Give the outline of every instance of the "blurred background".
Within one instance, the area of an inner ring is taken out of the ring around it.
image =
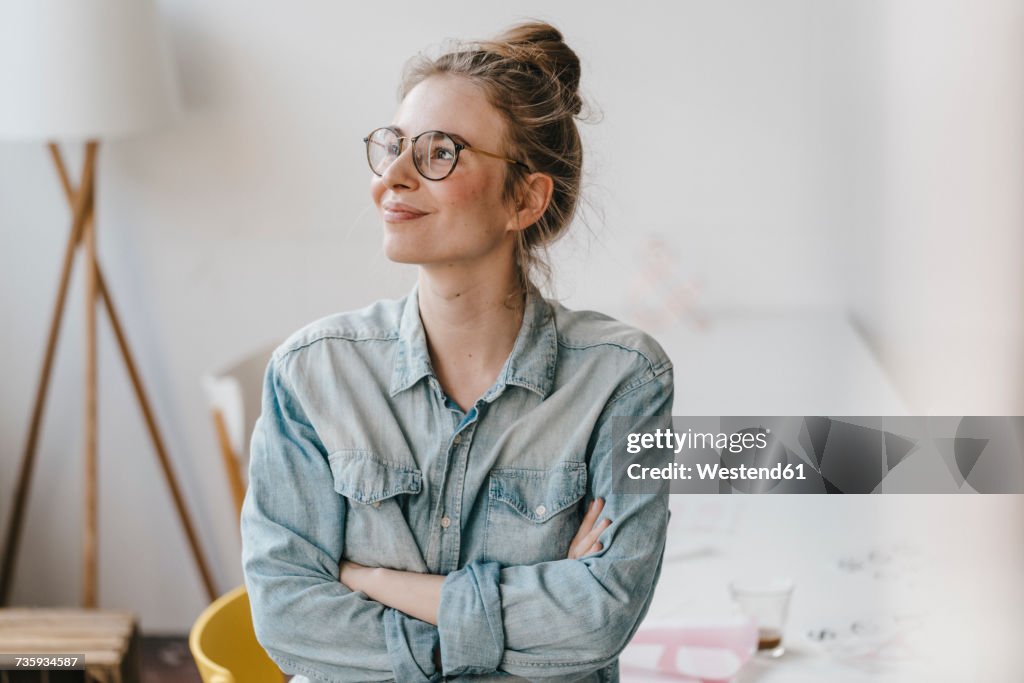
[[[403,63],[448,38],[487,38],[513,22],[532,17],[552,21],[583,60],[583,95],[591,106],[591,122],[580,124],[586,145],[585,207],[570,235],[553,249],[553,294],[571,308],[594,308],[640,326],[660,340],[677,366],[676,414],[1024,415],[1024,6],[1017,0],[711,1],[595,3],[369,3],[159,0],[183,107],[175,122],[143,135],[103,144],[98,162],[96,217],[99,255],[219,589],[241,584],[237,524],[201,379],[319,317],[408,292],[416,272],[384,258],[361,137],[391,119]],[[923,563],[923,582],[963,602],[969,623],[1014,636],[1024,634],[1024,504],[1019,496],[959,496],[944,496],[721,500],[703,512],[694,500],[673,501],[676,539],[707,538],[697,554],[680,549],[680,577],[710,554],[728,570],[758,562],[818,583],[825,598],[837,564],[910,539],[960,563]],[[108,326],[100,325],[100,603],[135,610],[149,632],[184,632],[206,602]],[[3,142],[0,153],[0,516],[4,525],[39,368],[70,212],[43,144]],[[54,374],[12,597],[13,604],[75,604],[80,584],[82,271],[75,272]],[[827,599],[812,606],[794,597],[794,619],[813,625],[829,617]],[[885,606],[887,590],[865,583],[864,595]],[[661,603],[687,605],[701,596],[692,590]],[[71,168],[80,168],[81,149],[64,146]]]

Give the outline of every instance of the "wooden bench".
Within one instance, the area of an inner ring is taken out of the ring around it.
[[[138,629],[135,616],[127,612],[87,609],[61,608],[2,608],[0,612],[0,654],[71,654],[84,655],[84,671],[0,671],[0,683],[59,683],[77,681],[88,683],[140,683],[140,651]]]

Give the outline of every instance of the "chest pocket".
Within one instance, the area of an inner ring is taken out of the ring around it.
[[[581,520],[578,503],[585,496],[587,484],[587,471],[585,462],[570,462],[548,469],[495,468],[489,475],[487,525],[485,548],[487,559],[506,564],[531,564],[565,558],[571,541],[577,531]]]
[[[343,557],[358,563],[375,567],[388,567],[413,571],[425,571],[422,556],[408,523],[405,509],[409,503],[409,496],[420,494],[422,487],[422,473],[416,468],[385,462],[369,450],[345,450],[330,454],[329,461],[335,491],[347,500]]]
[[[346,450],[337,452],[328,457],[334,481],[334,490],[349,499],[365,505],[371,505],[403,493],[420,493],[422,476],[418,469],[390,464],[379,460],[371,451],[361,450]]]

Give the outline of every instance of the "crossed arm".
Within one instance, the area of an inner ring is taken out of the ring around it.
[[[379,603],[436,626],[437,622],[444,576],[380,568],[366,567],[350,561],[341,561],[339,581],[352,591],[360,591]],[[567,559],[577,559],[603,548],[598,539],[603,531],[611,525],[611,520],[605,519],[598,520],[605,502],[599,498],[592,502],[569,548]]]

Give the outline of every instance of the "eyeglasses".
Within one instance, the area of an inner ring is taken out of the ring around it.
[[[406,139],[411,144],[413,163],[420,175],[429,180],[436,181],[443,180],[454,171],[461,151],[468,150],[523,167],[527,172],[531,172],[531,168],[522,162],[489,152],[484,151],[456,141],[448,134],[440,131],[427,131],[411,138],[400,136],[391,128],[383,127],[375,130],[363,139],[366,144],[367,159],[372,172],[378,176],[382,176],[389,166],[402,154]]]

